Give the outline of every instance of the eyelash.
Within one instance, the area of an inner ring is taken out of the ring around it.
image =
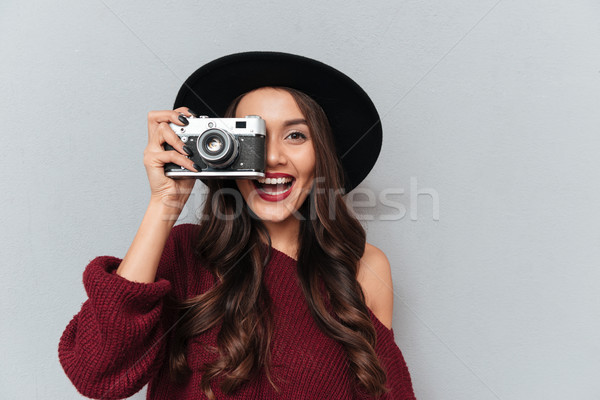
[[[307,136],[301,132],[295,131],[293,132],[292,132],[286,137],[289,137],[295,134],[299,135],[301,137],[291,140],[295,140],[306,139],[307,137]]]

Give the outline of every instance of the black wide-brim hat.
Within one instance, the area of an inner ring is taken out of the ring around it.
[[[333,132],[337,154],[343,166],[346,194],[363,181],[374,165],[380,152],[382,140],[382,127],[378,113],[372,101],[363,89],[349,77],[336,69],[316,60],[292,54],[277,52],[245,52],[224,56],[206,64],[194,72],[183,84],[176,98],[174,108],[188,107],[201,115],[212,117],[223,117],[226,110],[232,101],[240,95],[264,86],[281,86],[296,89],[310,96],[321,106],[327,116]]]

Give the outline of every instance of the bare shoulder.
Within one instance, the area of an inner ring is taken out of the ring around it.
[[[357,279],[365,295],[365,300],[367,305],[375,315],[387,328],[391,329],[392,325],[393,307],[393,285],[390,264],[385,252],[367,242],[363,256],[360,260],[358,270]]]

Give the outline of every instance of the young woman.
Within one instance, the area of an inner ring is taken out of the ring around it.
[[[114,399],[130,396],[149,383],[147,399],[269,399],[348,399],[361,398],[414,399],[409,372],[391,331],[393,295],[389,261],[379,249],[366,243],[364,230],[345,205],[342,194],[357,185],[372,168],[381,146],[381,127],[371,100],[350,78],[317,61],[286,53],[250,53],[233,54],[203,66],[184,83],[173,111],[158,111],[149,113],[149,141],[143,157],[151,189],[151,201],[130,249],[122,260],[109,256],[95,258],[84,271],[84,282],[89,298],[62,334],[58,355],[67,375],[82,394],[93,398]],[[164,164],[173,163],[193,171],[197,170],[184,144],[168,124],[186,125],[193,112],[183,104],[207,114],[229,117],[260,116],[266,121],[266,179],[202,179],[209,188],[200,223],[173,226],[193,187],[195,179],[172,180],[164,175]],[[165,143],[174,149],[165,152]]]

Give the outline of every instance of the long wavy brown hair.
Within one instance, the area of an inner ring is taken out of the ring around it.
[[[215,398],[209,383],[217,377],[223,377],[220,387],[225,394],[233,393],[241,386],[257,377],[262,367],[272,387],[278,390],[271,373],[270,345],[272,337],[271,299],[263,281],[263,272],[270,259],[270,237],[264,225],[245,203],[240,213],[237,201],[243,201],[234,180],[206,180],[208,191],[194,254],[214,275],[218,283],[211,289],[196,297],[179,302],[176,307],[183,317],[176,326],[170,342],[169,365],[172,379],[180,382],[190,376],[191,372],[186,357],[187,344],[189,339],[221,324],[217,339],[219,357],[215,361],[204,364],[202,368],[201,388],[210,399]],[[296,214],[300,221],[297,274],[310,311],[319,328],[328,336],[341,343],[346,352],[350,367],[363,391],[376,397],[386,392],[386,374],[375,353],[376,333],[370,318],[361,287],[357,280],[358,263],[364,252],[366,236],[363,227],[348,209],[342,197],[343,179],[341,164],[335,152],[334,140],[326,115],[318,104],[307,95],[294,89],[278,87],[292,95],[307,121],[316,155],[315,177],[311,192]],[[233,101],[226,113],[226,117],[233,117],[243,95]],[[236,273],[229,273],[234,267]]]

